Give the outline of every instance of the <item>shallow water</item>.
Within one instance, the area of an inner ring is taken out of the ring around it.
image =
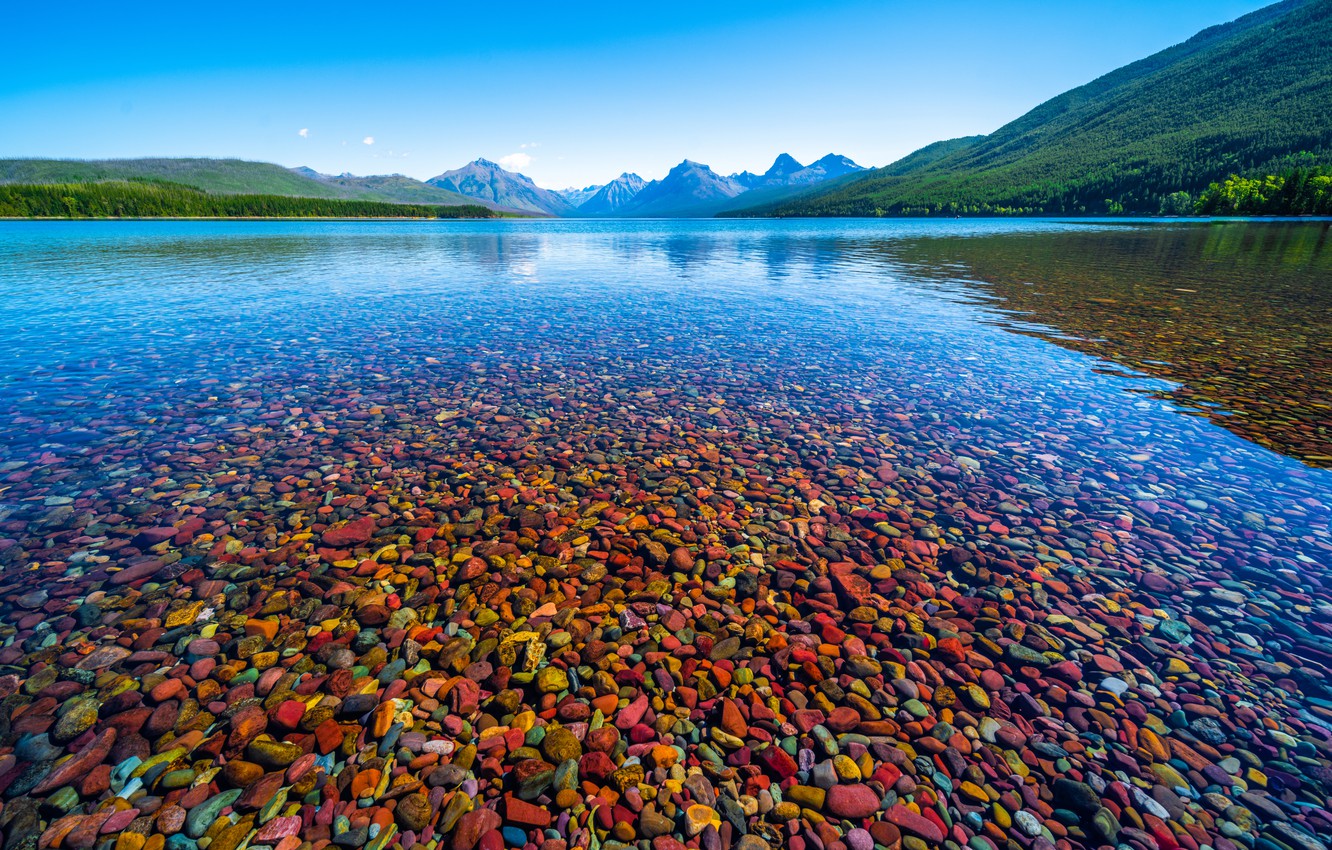
[[[1180,414],[1147,394],[1180,401],[1189,374],[1229,381],[1239,399],[1272,396],[1263,374],[1271,353],[1251,338],[1257,320],[1315,405],[1289,402],[1327,438],[1326,340],[1329,262],[1321,246],[1243,246],[1234,230],[1327,233],[1322,225],[1228,225],[1233,247],[1199,263],[1199,238],[1215,247],[1217,226],[957,221],[952,222],[304,223],[12,223],[0,225],[0,370],[0,406],[15,423],[0,448],[8,462],[51,451],[76,466],[122,429],[139,428],[196,440],[261,422],[278,402],[309,407],[339,399],[352,409],[411,403],[450,408],[483,393],[521,405],[531,387],[488,387],[480,375],[513,373],[582,403],[608,391],[656,390],[693,398],[734,394],[722,410],[688,409],[696,427],[735,427],[745,409],[786,418],[833,417],[845,406],[863,426],[913,439],[913,422],[951,433],[943,447],[994,449],[1014,441],[1060,452],[1064,464],[1105,467],[1134,479],[1140,453],[1173,464],[1200,492],[1230,490],[1237,475],[1248,483],[1237,504],[1272,515],[1297,492],[1324,500],[1331,479]],[[1162,382],[1068,352],[1070,347],[1115,357],[1134,336],[1100,320],[1106,312],[1130,316],[1167,300],[1166,290],[1200,289],[1196,299],[1226,318],[1164,316],[1158,335],[1216,338],[1242,331],[1251,337],[1223,350],[1237,365],[1227,378],[1147,340],[1118,361],[1174,379]],[[1238,405],[1202,392],[1200,402],[1232,415]],[[1106,290],[1112,281],[1138,294],[1119,303]],[[1304,352],[1282,346],[1281,328],[1305,342]],[[1057,347],[1019,335],[1014,330],[1063,342]],[[593,411],[605,425],[624,411]],[[1305,317],[1298,329],[1280,321],[1296,312]]]
[[[1166,396],[1255,442],[1320,467],[1332,465],[1332,315],[1332,224],[1325,222],[1217,222],[1205,224],[1157,224],[1126,229],[1091,228],[958,238],[946,233],[883,245],[884,257],[908,264],[912,275],[954,280],[960,273],[1000,299],[1003,312],[1034,323],[1031,333],[1173,382]]]
[[[312,589],[311,574],[366,587],[356,610],[422,578],[379,579],[375,564],[398,560],[322,534],[375,508],[407,561],[423,521],[454,548],[502,542],[510,570],[485,593],[455,578],[452,593],[400,595],[458,635],[477,638],[476,607],[533,597],[508,617],[529,615],[555,588],[639,587],[655,573],[646,537],[628,544],[623,517],[637,513],[737,568],[754,569],[795,612],[826,615],[830,564],[894,564],[901,581],[874,574],[879,611],[903,607],[895,646],[929,659],[920,624],[967,595],[993,600],[985,626],[1051,617],[1089,678],[1176,657],[1190,672],[1160,670],[1150,713],[1230,695],[1303,745],[1297,754],[1256,724],[1235,745],[1271,766],[1269,791],[1308,832],[1324,828],[1332,702],[1321,671],[1332,658],[1332,592],[1327,585],[1332,472],[1318,467],[1328,452],[1327,251],[1318,225],[1225,225],[1021,221],[545,222],[0,223],[0,564],[0,664],[10,665],[10,695],[46,664],[146,676],[159,665],[114,652],[197,594],[253,618],[277,587]],[[279,645],[290,661],[320,639],[314,602]],[[1007,678],[1008,695],[1067,691],[1024,666]],[[735,589],[707,572],[695,616]],[[794,589],[772,571],[780,562],[811,571]],[[1196,290],[1195,308],[1158,310],[1181,290]],[[425,731],[464,739],[469,728],[429,721]],[[524,524],[530,504],[550,509],[539,532]],[[85,624],[73,612],[86,601],[102,612]],[[200,695],[197,704],[219,715],[227,703]],[[1022,640],[1016,624],[994,638]],[[591,564],[603,578],[577,583]],[[1066,735],[1089,734],[1072,719]]]

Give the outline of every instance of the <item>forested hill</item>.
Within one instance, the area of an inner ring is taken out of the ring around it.
[[[237,194],[282,196],[435,205],[473,205],[481,202],[399,175],[386,175],[366,177],[321,175],[309,169],[289,169],[277,164],[234,159],[190,158],[138,158],[97,160],[0,159],[0,184],[57,184],[111,181],[163,181],[195,188],[216,195]]]
[[[990,135],[940,142],[866,176],[778,203],[744,210],[740,214],[785,215],[1052,214],[1159,213],[1164,206],[1187,207],[1211,184],[1232,175],[1261,176],[1332,163],[1332,0],[1285,0],[1224,25],[1205,30],[1188,41],[1124,67],[1048,101]]]
[[[415,205],[366,200],[298,197],[270,194],[210,194],[193,187],[161,181],[105,181],[101,182],[30,184],[0,184],[0,218],[137,218],[141,217],[226,218],[486,218],[499,216],[495,211],[481,205]]]
[[[0,159],[0,184],[51,184],[95,182],[113,180],[150,180],[167,181],[196,188],[213,194],[260,194],[331,198],[346,197],[335,187],[329,186],[276,164],[233,159],[179,158],[139,158],[99,160],[14,159]]]

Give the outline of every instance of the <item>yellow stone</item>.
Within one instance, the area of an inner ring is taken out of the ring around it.
[[[991,706],[991,702],[987,693],[980,687],[972,682],[959,686],[958,690],[963,694],[967,702],[974,708],[981,710],[988,710]]]
[[[697,836],[709,825],[720,829],[721,822],[719,814],[710,807],[700,804],[694,804],[687,808],[685,814],[685,832],[691,838]]]
[[[1168,675],[1179,675],[1189,673],[1190,669],[1189,665],[1182,660],[1176,657],[1171,657],[1167,662],[1164,672]]]
[[[874,763],[873,759],[868,752],[863,753],[857,763],[859,769],[862,776],[871,776],[874,772]]]
[[[1005,750],[1003,753],[1003,758],[1013,772],[1024,778],[1030,775],[1030,768],[1024,763],[1016,752],[1012,750]]]
[[[536,714],[531,711],[524,711],[514,716],[510,724],[511,727],[520,729],[525,733],[529,732],[535,725],[536,719]]]
[[[194,623],[203,609],[205,604],[202,599],[176,608],[167,614],[164,621],[164,628],[173,628]]]
[[[159,764],[168,764],[185,755],[188,749],[182,747],[176,747],[152,756],[136,767],[131,773],[132,778],[140,777],[155,766]]]
[[[1172,788],[1189,788],[1190,786],[1187,780],[1183,777],[1171,766],[1167,764],[1152,764],[1150,768],[1158,777],[1162,783]]]
[[[126,830],[120,833],[117,838],[114,846],[114,850],[142,850],[146,841],[146,836]]]
[[[724,747],[731,749],[740,749],[745,746],[743,740],[722,730],[715,726],[711,728],[711,737],[715,742]]]
[[[963,781],[959,787],[960,793],[974,803],[980,804],[989,802],[989,795],[979,786],[969,781]]]
[[[862,779],[861,770],[854,760],[844,754],[839,754],[833,758],[833,767],[840,780],[845,783],[854,782],[858,782]]]

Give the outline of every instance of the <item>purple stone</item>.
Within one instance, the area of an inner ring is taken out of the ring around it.
[[[858,827],[850,830],[845,835],[844,840],[850,850],[873,850],[873,839],[867,829]]]

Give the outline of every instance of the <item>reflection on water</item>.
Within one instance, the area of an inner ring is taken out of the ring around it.
[[[1148,226],[1109,230],[1092,227],[1064,232],[960,238],[948,236],[904,240],[879,246],[885,259],[905,263],[913,276],[972,281],[1003,300],[1002,309],[1038,326],[1016,328],[1177,383],[1166,396],[1259,444],[1321,466],[1332,465],[1332,254],[1328,222],[1304,223],[1227,223]]]

